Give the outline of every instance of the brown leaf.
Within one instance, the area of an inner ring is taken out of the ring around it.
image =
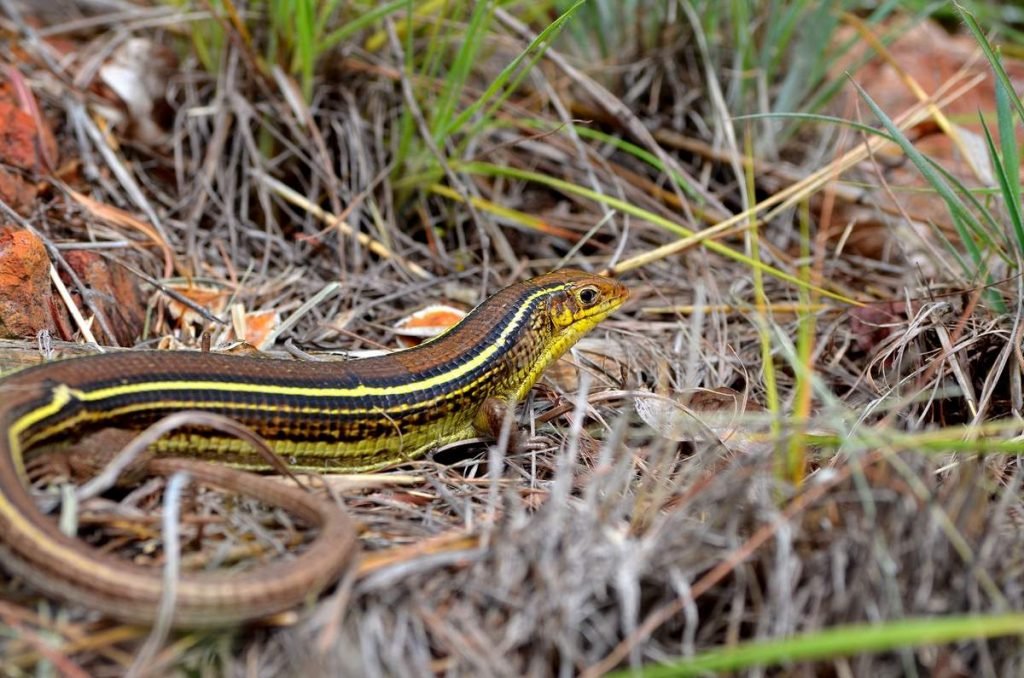
[[[393,326],[399,344],[404,347],[414,346],[439,335],[462,320],[467,315],[465,311],[446,305],[439,304],[429,306],[415,312],[401,319]]]
[[[215,315],[221,315],[225,308],[230,293],[229,289],[184,283],[172,283],[165,286]],[[173,318],[179,321],[181,326],[203,325],[206,321],[201,315],[188,306],[168,296],[165,297],[168,311]]]
[[[95,200],[84,194],[71,190],[70,194],[83,208],[87,210],[96,218],[104,221],[114,226],[121,226],[139,232],[155,243],[162,251],[164,262],[164,277],[172,276],[174,269],[174,256],[172,248],[152,225],[137,218],[124,210]]]
[[[280,316],[278,312],[273,310],[255,311],[245,311],[241,305],[232,305],[232,323],[226,335],[225,341],[241,341],[261,351],[268,348],[268,340],[280,324]],[[236,312],[236,308],[241,310]]]

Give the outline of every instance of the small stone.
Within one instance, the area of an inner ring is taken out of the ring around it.
[[[33,234],[25,230],[0,230],[0,338],[35,338],[40,330],[55,332],[56,328],[52,313],[55,307],[49,274],[50,261],[43,243]]]

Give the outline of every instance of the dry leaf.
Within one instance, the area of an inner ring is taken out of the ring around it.
[[[398,343],[403,347],[410,347],[420,344],[426,339],[436,337],[462,320],[466,315],[465,311],[446,305],[431,305],[402,318],[394,326]]]
[[[273,310],[255,311],[245,311],[241,304],[234,304],[232,308],[231,318],[232,322],[226,336],[226,341],[242,341],[262,351],[268,348],[274,332],[280,324],[280,316],[278,312]]]
[[[221,315],[225,309],[230,291],[223,288],[183,283],[170,283],[165,286],[181,296],[186,298],[215,315]],[[191,329],[195,325],[204,325],[206,321],[199,313],[183,303],[165,294],[164,298],[170,316],[178,321],[180,327]]]

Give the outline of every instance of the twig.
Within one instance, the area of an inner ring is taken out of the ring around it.
[[[289,203],[300,207],[319,219],[336,228],[347,236],[356,238],[358,242],[379,257],[383,259],[395,261],[421,279],[432,279],[432,275],[420,266],[396,254],[383,244],[360,231],[356,231],[352,226],[334,215],[328,213],[318,206],[311,203],[297,192],[281,182],[271,177],[260,170],[253,169],[248,173]]]
[[[53,264],[49,265],[49,275],[60,296],[83,336],[88,343],[95,345],[98,351],[102,353],[103,349],[98,343],[92,333],[88,323],[82,315],[56,270]]]

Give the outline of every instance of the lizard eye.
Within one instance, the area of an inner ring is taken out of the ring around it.
[[[600,295],[598,290],[594,287],[584,287],[577,293],[577,297],[581,305],[585,307],[589,307],[596,303]]]

